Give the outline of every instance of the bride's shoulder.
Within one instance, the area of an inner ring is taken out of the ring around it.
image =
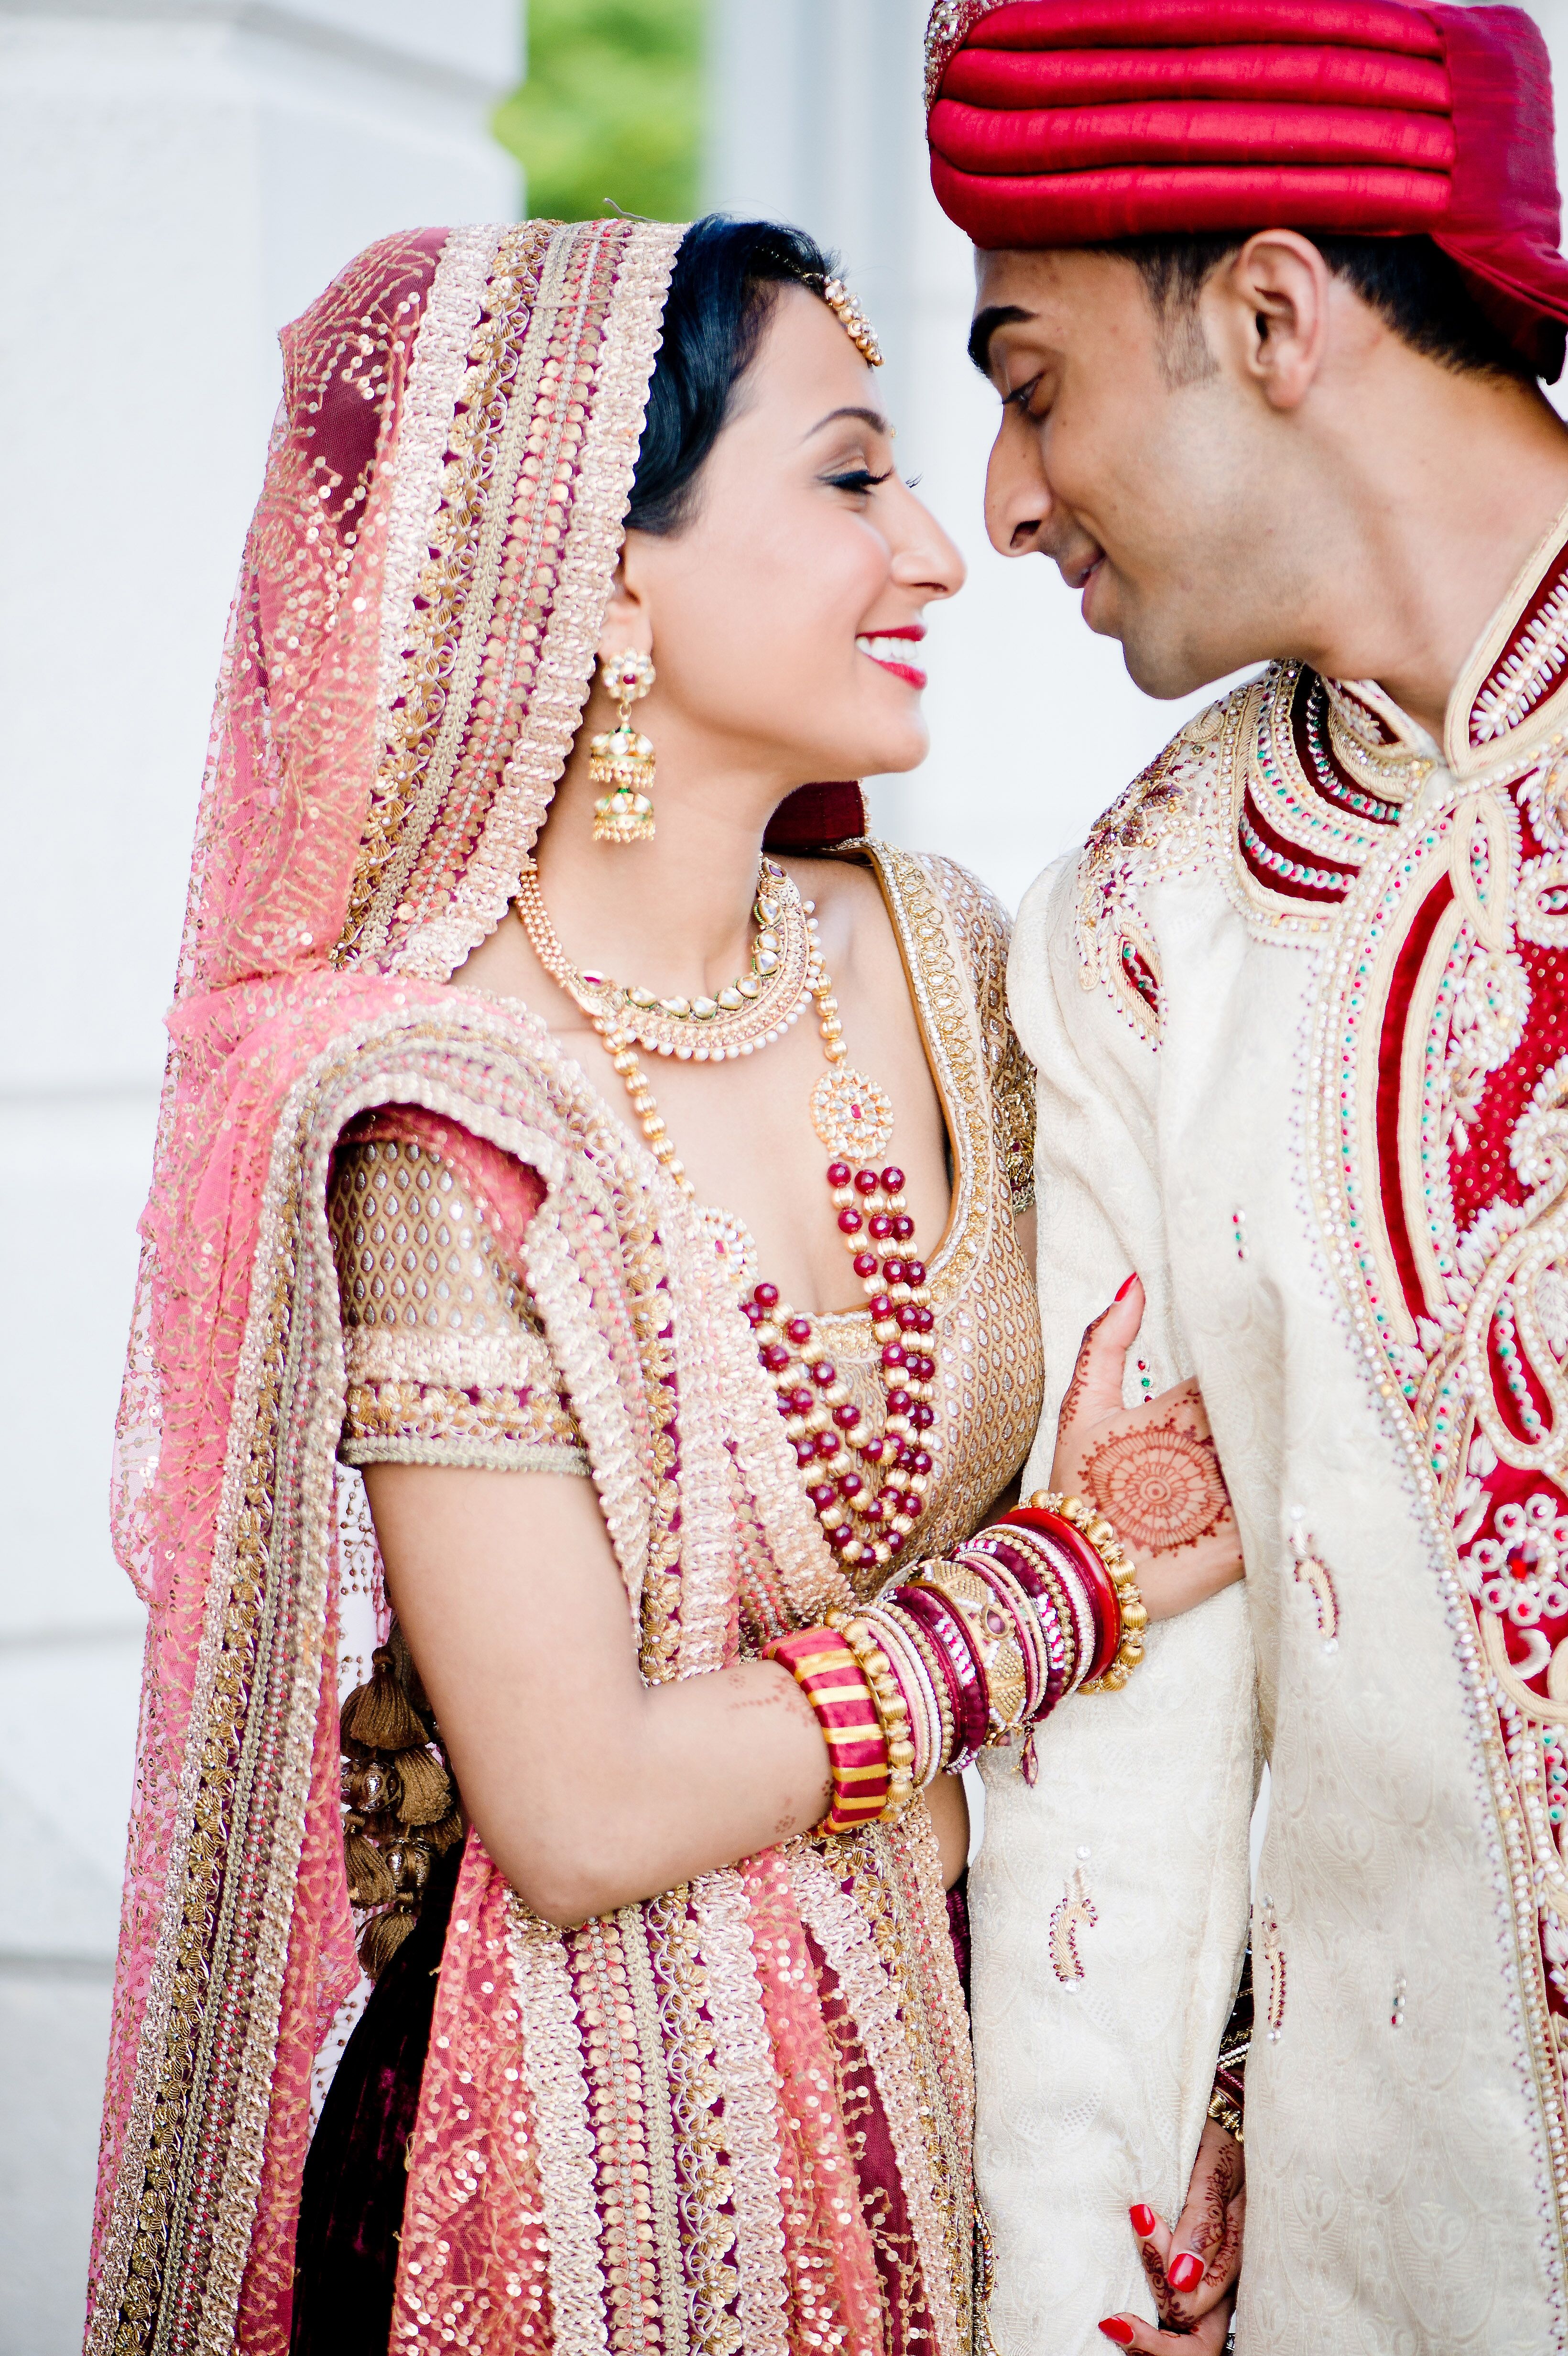
[[[1013,921],[1000,899],[981,879],[951,857],[867,838],[852,856],[790,860],[787,863],[802,892],[815,901],[827,960],[860,965],[900,952],[912,969],[934,973],[950,963],[955,936],[965,983],[982,1007],[1001,1003]]]

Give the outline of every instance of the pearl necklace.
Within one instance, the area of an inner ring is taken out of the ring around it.
[[[531,862],[525,863],[515,904],[544,963],[557,979],[571,974],[565,985],[593,1020],[603,1014],[651,1052],[682,1060],[722,1060],[756,1052],[792,1027],[810,1002],[816,956],[811,912],[785,872],[764,855],[752,913],[758,926],[750,972],[714,995],[661,997],[645,987],[620,984],[601,972],[570,967],[539,895],[538,873]]]
[[[816,1001],[827,1067],[810,1099],[814,1130],[831,1155],[827,1171],[839,1231],[868,1298],[885,1406],[884,1432],[874,1436],[828,1355],[813,1318],[784,1304],[775,1284],[757,1280],[741,1304],[824,1535],[847,1567],[886,1566],[901,1553],[922,1512],[933,1468],[934,1361],[929,1342],[934,1324],[924,1263],[912,1253],[915,1225],[906,1207],[902,1170],[873,1165],[892,1141],[892,1102],[876,1083],[848,1066],[837,1001],[816,943],[811,903],[799,903],[809,929],[808,992]],[[536,871],[529,870],[514,904],[541,965],[587,1014],[620,1075],[655,1159],[693,1203],[696,1190],[677,1152],[640,1064],[622,991],[605,978],[581,974],[565,956],[539,895]],[[720,1210],[699,1209],[722,1257],[754,1266],[755,1250],[742,1224]]]

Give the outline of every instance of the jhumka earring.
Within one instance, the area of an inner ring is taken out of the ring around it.
[[[601,660],[601,675],[620,706],[617,729],[594,736],[591,744],[590,784],[608,789],[595,804],[593,840],[629,844],[653,838],[656,829],[651,794],[656,770],[651,740],[629,726],[629,706],[647,694],[656,679],[655,668],[650,657],[631,649],[613,659]]]

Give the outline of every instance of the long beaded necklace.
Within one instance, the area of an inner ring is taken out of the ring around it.
[[[826,1173],[843,1240],[867,1296],[886,1409],[883,1433],[872,1434],[809,1315],[792,1309],[767,1280],[755,1280],[755,1248],[741,1221],[706,1207],[700,1213],[722,1257],[735,1264],[750,1288],[741,1302],[824,1535],[848,1568],[887,1565],[901,1553],[923,1510],[933,1468],[934,1364],[926,1267],[911,1250],[916,1237],[901,1168],[874,1166],[893,1138],[892,1102],[874,1081],[848,1067],[837,1001],[817,944],[812,903],[802,901],[787,873],[763,862],[782,926],[798,912],[806,938],[805,991],[816,1003],[827,1067],[811,1093],[812,1126],[831,1157]],[[536,871],[529,867],[514,904],[541,965],[583,1010],[610,1055],[656,1162],[694,1203],[696,1191],[673,1145],[640,1063],[632,996],[604,976],[581,974],[568,959],[542,903]],[[748,1050],[783,1034],[792,1015]]]

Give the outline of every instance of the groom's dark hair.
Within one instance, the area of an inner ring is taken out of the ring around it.
[[[1530,362],[1483,313],[1455,262],[1426,236],[1381,237],[1310,233],[1331,273],[1341,278],[1413,348],[1454,371],[1489,374],[1533,383],[1536,373]],[[1195,311],[1199,295],[1212,273],[1247,241],[1243,232],[1222,231],[1193,234],[1151,234],[1095,248],[1130,259],[1137,269],[1162,325],[1176,328]]]
[[[824,281],[834,274],[834,260],[804,231],[784,224],[709,215],[692,224],[678,246],[661,324],[662,343],[652,377],[626,526],[661,536],[679,530],[695,510],[699,473],[731,411],[737,390],[757,350],[780,285]]]

